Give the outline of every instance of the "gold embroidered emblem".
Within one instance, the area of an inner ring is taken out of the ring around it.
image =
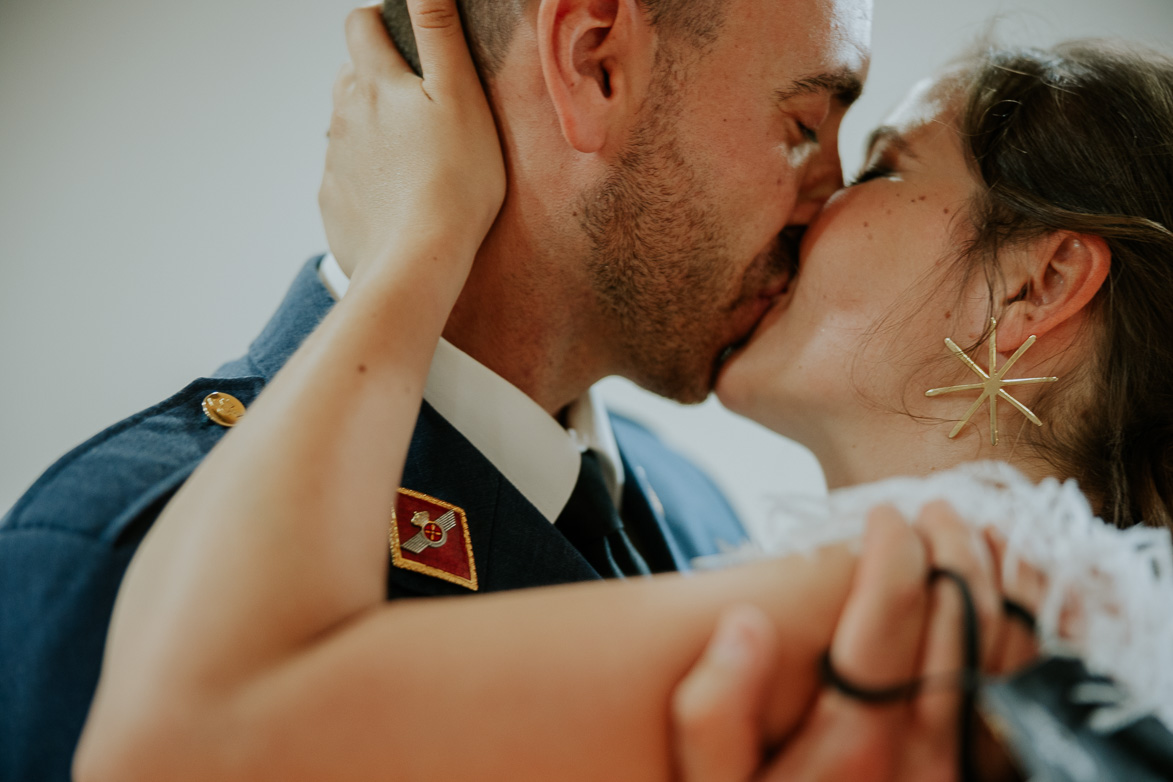
[[[389,539],[393,566],[403,569],[431,576],[477,591],[479,587],[471,541],[465,512],[460,508],[428,495],[400,488],[391,521]]]

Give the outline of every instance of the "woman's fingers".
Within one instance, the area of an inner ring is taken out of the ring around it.
[[[1046,582],[1041,572],[1020,561],[1006,563],[1007,542],[996,529],[985,530],[985,539],[991,552],[999,574],[999,581],[1005,598],[1021,609],[1011,613],[1005,609],[993,655],[986,665],[984,670],[993,675],[1002,675],[1014,672],[1036,659],[1039,651],[1036,634],[1032,623],[1043,598]],[[1003,569],[1008,563],[1010,568]]]
[[[888,506],[870,512],[862,551],[849,594],[831,643],[830,660],[834,674],[849,688],[875,692],[899,687],[916,679],[927,607],[928,555],[920,539],[898,512]],[[914,726],[908,700],[898,694],[888,702],[869,702],[837,688],[828,682],[806,721],[784,747],[765,778],[771,782],[798,779],[808,782],[851,780],[858,782],[908,782],[914,776],[901,776],[901,757]]]
[[[993,652],[994,638],[1011,638],[1004,630],[999,570],[985,538],[962,522],[944,502],[926,506],[912,528],[893,509],[881,508],[871,514],[856,575],[832,642],[832,666],[843,683],[824,689],[805,723],[784,747],[765,779],[841,780],[910,782],[956,778],[962,726],[969,731],[969,718],[961,712],[969,683],[964,674],[971,657],[976,665],[999,654],[1017,660],[1022,653],[1017,646],[1002,644]],[[868,697],[910,681],[924,682],[912,701],[868,703]],[[985,649],[971,649],[968,632],[978,633]],[[969,608],[962,592],[970,594]]]
[[[924,539],[936,577],[930,588],[931,609],[924,644],[922,675],[926,683],[914,706],[921,741],[911,748],[906,760],[909,766],[943,772],[957,768],[961,730],[968,729],[968,716],[962,713],[968,682],[965,675],[971,662],[980,668],[983,656],[982,647],[971,647],[971,641],[978,640],[987,648],[1001,615],[1001,599],[995,583],[995,571],[989,551],[978,533],[964,523],[946,503],[936,502],[925,506],[914,525]]]
[[[375,269],[400,273],[398,267],[384,263],[392,249],[408,241],[443,241],[448,247],[428,270],[457,286],[464,282],[476,250],[492,226],[504,198],[506,181],[503,159],[493,116],[465,45],[454,0],[409,0],[408,5],[427,75],[422,83],[396,50],[384,26],[379,7],[356,8],[347,18],[346,35],[352,62],[344,66],[334,84],[334,104],[319,202],[329,246],[345,273],[358,280]]]
[[[873,692],[894,692],[918,679],[922,642],[929,604],[926,586],[929,572],[928,553],[920,538],[894,507],[882,506],[869,512],[860,558],[847,601],[831,642],[830,661],[836,675],[852,687]],[[823,698],[817,715],[835,728],[825,727],[822,741],[824,752],[810,752],[812,779],[897,780],[902,742],[908,739],[912,714],[906,698],[897,695],[889,702],[870,702],[832,689]],[[837,735],[839,741],[827,741]]]
[[[469,88],[481,89],[470,51],[464,37],[456,0],[407,0],[426,90],[432,97],[436,98],[435,88],[446,94],[461,95]]]
[[[880,689],[908,682],[918,675],[919,652],[928,603],[925,585],[928,577],[928,556],[922,541],[895,509],[886,506],[875,509],[869,514],[863,550],[850,593],[831,645],[831,659],[835,668],[843,677],[865,688]]]
[[[673,693],[672,714],[674,748],[680,779],[684,782],[746,782],[756,774],[762,755],[761,718],[765,689],[776,642],[775,630],[761,610],[751,606],[733,606],[724,612],[702,657]]]
[[[347,49],[355,68],[361,73],[376,75],[387,73],[402,75],[412,73],[407,63],[392,43],[382,20],[379,5],[358,7],[348,14],[345,25]]]
[[[953,572],[966,584],[976,610],[978,625],[975,630],[981,643],[978,664],[989,657],[996,635],[997,625],[1002,619],[1002,597],[995,563],[983,536],[961,520],[954,510],[945,502],[938,501],[926,505],[915,523],[915,527],[923,536],[930,553],[932,568]],[[953,634],[959,650],[964,631],[961,592],[957,584],[947,578],[938,579],[934,587],[934,599],[947,611],[956,616],[957,623]],[[938,622],[943,635],[945,619]]]

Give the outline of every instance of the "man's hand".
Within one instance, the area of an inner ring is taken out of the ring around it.
[[[376,6],[355,9],[346,20],[347,45],[352,61],[344,66],[335,83],[328,149],[319,202],[330,247],[344,271],[362,273],[389,257],[391,248],[413,238],[441,238],[462,250],[437,261],[452,264],[451,275],[461,284],[473,256],[492,224],[504,198],[506,173],[494,122],[462,32],[455,0],[409,0],[408,4],[425,77],[418,78],[391,44]]]
[[[991,674],[1012,670],[1032,658],[1036,650],[1028,632],[1002,615],[997,564],[990,551],[999,545],[965,526],[946,505],[929,506],[911,527],[893,509],[879,508],[871,514],[855,578],[831,645],[831,662],[843,678],[868,690],[880,690],[919,679],[926,683],[915,697],[884,703],[867,703],[825,686],[802,724],[766,766],[761,724],[774,634],[763,614],[745,606],[729,610],[722,618],[707,653],[678,688],[672,707],[677,759],[683,782],[736,782],[778,780],[884,782],[926,782],[956,778],[960,732],[958,720],[962,696],[956,674],[964,668],[963,605],[956,585],[947,579],[929,580],[932,569],[947,569],[961,576],[970,587],[980,626],[982,665]],[[978,740],[983,778],[1001,778],[1006,766],[988,762],[994,745]]]
[[[776,642],[776,630],[763,612],[754,606],[744,605],[727,608],[719,619],[715,632],[701,659],[678,687],[673,696],[672,713],[677,764],[682,782],[743,782],[757,775],[762,757],[760,717],[764,707]]]

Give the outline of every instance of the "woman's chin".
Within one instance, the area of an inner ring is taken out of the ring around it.
[[[762,362],[763,358],[752,342],[731,355],[722,367],[717,377],[714,392],[723,406],[733,412],[770,428],[774,428],[779,406],[769,403],[775,389],[769,387],[772,373]]]
[[[746,342],[730,355],[723,364],[717,376],[714,390],[722,404],[733,412],[766,425],[760,416],[762,406],[770,396],[770,385],[778,376],[777,357],[768,346],[775,341],[768,337],[778,328],[789,305],[790,296],[780,297],[763,316]]]
[[[725,408],[778,434],[795,439],[808,428],[810,415],[820,408],[818,404],[811,404],[808,385],[788,371],[783,353],[778,350],[778,344],[770,339],[763,339],[760,328],[752,339],[728,358],[717,376],[714,391],[718,399]]]
[[[721,367],[717,376],[714,388],[714,392],[723,406],[733,412],[749,417],[746,412],[749,400],[745,397],[749,389],[742,378],[738,368],[738,361],[745,348],[741,348],[725,361]]]

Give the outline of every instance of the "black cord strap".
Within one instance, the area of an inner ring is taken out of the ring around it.
[[[1022,623],[1025,627],[1033,633],[1036,629],[1036,619],[1033,613],[1022,604],[1009,598],[1004,597],[1002,601],[1003,610],[1006,615]]]
[[[935,568],[930,572],[930,584],[942,578],[948,579],[957,587],[962,603],[962,633],[963,667],[958,676],[949,677],[962,691],[959,713],[960,740],[959,749],[960,781],[975,782],[976,776],[973,754],[974,749],[972,739],[974,731],[976,690],[981,678],[980,667],[980,626],[975,605],[968,584],[960,574],[949,569]],[[829,649],[820,658],[820,672],[825,683],[846,696],[865,703],[878,704],[912,699],[929,681],[924,677],[891,686],[877,688],[862,686],[844,677],[834,668]],[[1007,599],[1002,602],[1005,612],[1033,629],[1035,620],[1032,614],[1020,604]]]
[[[935,567],[930,573],[930,583],[944,577],[953,582],[958,589],[963,611],[962,636],[964,655],[964,674],[971,679],[972,684],[963,687],[959,712],[959,779],[963,782],[976,782],[976,768],[973,755],[974,751],[973,740],[975,716],[976,684],[980,676],[980,626],[972,594],[965,579],[955,571]]]
[[[879,704],[912,699],[920,690],[923,682],[921,678],[887,687],[875,688],[863,686],[844,678],[835,668],[831,660],[830,650],[826,650],[820,660],[820,674],[825,683],[844,695],[855,700],[872,704]]]

